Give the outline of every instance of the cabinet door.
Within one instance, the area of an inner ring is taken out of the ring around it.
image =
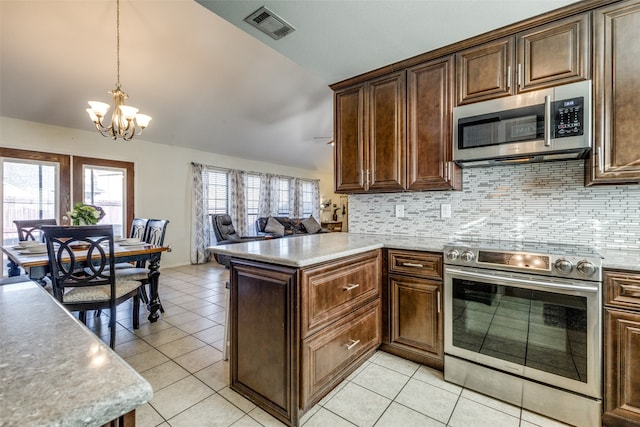
[[[462,189],[461,170],[452,161],[451,128],[451,115],[453,99],[454,75],[454,56],[449,56],[410,68],[407,72],[408,111],[407,153],[408,190],[416,190]]]
[[[369,148],[369,163],[368,176],[364,178],[368,183],[368,191],[402,191],[405,187],[405,162],[406,140],[405,136],[406,122],[406,115],[405,111],[406,95],[405,70],[370,81],[367,88],[368,98],[368,126]]]
[[[390,346],[428,358],[424,363],[437,368],[442,368],[443,358],[443,331],[442,298],[442,282],[431,281],[399,276],[391,275],[389,279],[389,300],[390,332],[389,336]]]
[[[512,68],[514,52],[514,37],[507,37],[464,50],[456,54],[457,80],[457,104],[459,105],[511,95],[513,93],[512,86]]]
[[[350,88],[335,92],[334,97],[334,149],[335,185],[336,193],[357,193],[366,191],[365,172],[366,167],[365,134],[365,83]]]
[[[610,309],[605,309],[605,329],[604,337],[605,359],[604,363],[605,387],[603,424],[608,426],[621,425],[619,426],[640,425],[640,313],[634,313]]]
[[[615,5],[594,11],[594,104],[595,108],[594,145],[590,165],[587,169],[587,185],[596,184],[631,183],[640,182],[640,129],[638,115],[640,111],[640,82],[638,75],[640,68],[640,2],[635,0],[617,3]]]
[[[518,93],[541,88],[569,83],[588,79],[590,74],[590,21],[591,13],[587,13],[538,27],[518,34],[517,38],[518,54],[517,69]]]
[[[295,269],[234,259],[231,265],[231,388],[259,403],[273,415],[288,425],[294,425],[298,416],[298,330],[296,310],[297,306],[297,274]]]

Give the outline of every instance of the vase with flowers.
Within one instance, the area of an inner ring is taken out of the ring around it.
[[[81,202],[77,202],[74,206],[73,210],[66,213],[72,222],[72,225],[76,226],[81,225],[94,225],[98,223],[105,215],[104,211],[101,207],[93,205],[85,204]]]

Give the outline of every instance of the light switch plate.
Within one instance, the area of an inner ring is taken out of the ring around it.
[[[451,205],[449,204],[441,204],[441,218],[450,218],[451,216]]]
[[[399,218],[401,218],[405,216],[404,207],[404,205],[395,205],[396,214],[395,216]]]

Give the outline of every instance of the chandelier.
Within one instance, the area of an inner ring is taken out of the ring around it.
[[[111,117],[111,122],[108,126],[104,121],[104,118],[111,105],[97,101],[89,101],[90,108],[86,109],[97,130],[105,137],[109,136],[114,140],[121,138],[126,141],[131,140],[134,135],[140,135],[150,122],[151,117],[144,114],[138,114],[139,109],[134,107],[124,105],[129,96],[121,89],[120,78],[120,0],[117,0],[117,26],[117,80],[115,89],[107,92],[113,96],[114,107]]]

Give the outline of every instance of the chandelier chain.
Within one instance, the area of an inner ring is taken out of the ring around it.
[[[117,18],[117,78],[116,87],[120,88],[120,0],[117,0],[117,14],[116,12]]]

